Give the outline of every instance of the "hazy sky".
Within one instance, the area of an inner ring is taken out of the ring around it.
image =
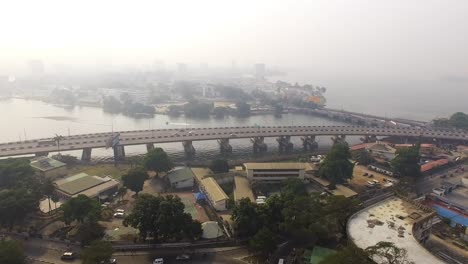
[[[64,0],[3,0],[0,9],[0,62],[18,65],[32,58],[38,58],[50,63],[148,63],[157,57],[169,63],[182,62],[193,63],[228,64],[232,59],[241,64],[264,62],[270,65],[304,68],[325,74],[419,76],[429,75],[446,76],[468,76],[468,0],[353,0],[257,1],[189,0],[185,1],[87,0],[72,1]]]

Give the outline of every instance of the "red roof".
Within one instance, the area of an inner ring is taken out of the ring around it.
[[[353,151],[364,149],[366,148],[367,144],[368,143],[364,143],[360,144],[351,146],[350,150]]]
[[[422,165],[421,166],[420,170],[422,171],[420,172],[426,172],[438,167],[448,164],[449,161],[446,159],[438,159],[440,160],[431,161]]]

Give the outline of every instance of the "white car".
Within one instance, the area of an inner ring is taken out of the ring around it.
[[[164,262],[163,258],[157,258],[153,260],[153,264],[163,264]]]
[[[123,209],[116,209],[115,212],[118,213],[125,213],[125,210]]]
[[[118,213],[114,213],[114,217],[117,218],[124,218],[125,214],[121,212],[116,212]]]

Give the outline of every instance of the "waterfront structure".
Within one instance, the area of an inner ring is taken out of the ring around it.
[[[190,168],[195,176],[195,179],[201,192],[203,192],[209,203],[216,211],[223,211],[227,209],[227,201],[229,198],[213,177],[210,177],[214,173],[210,169],[204,168]]]
[[[58,177],[66,175],[66,164],[57,160],[47,157],[39,157],[35,158],[30,161],[30,165],[34,170],[39,175],[45,178],[49,178],[54,179]]]
[[[246,198],[248,198],[251,202],[255,201],[251,186],[249,181],[245,176],[241,176],[237,175],[235,176],[234,177],[234,188],[233,193],[235,203],[238,203],[241,199]]]
[[[305,171],[313,168],[307,163],[289,163],[285,162],[283,163],[245,163],[243,164],[245,168],[247,177],[248,180],[253,181],[276,182],[285,180],[289,178],[298,178],[304,181],[305,175]]]
[[[77,196],[81,194],[85,195],[91,198],[95,198],[101,200],[105,200],[109,198],[109,196],[117,192],[119,186],[119,182],[115,180],[108,176],[104,177],[95,176],[91,176],[85,173],[81,173],[62,179],[56,180],[54,183],[56,187],[56,192],[58,196],[64,199],[69,199]]]
[[[253,150],[259,152],[266,151],[265,137],[277,137],[279,146],[287,146],[287,150],[291,150],[290,137],[294,136],[307,137],[314,141],[316,136],[336,136],[343,140],[345,135],[354,136],[370,135],[377,136],[392,136],[406,138],[410,137],[417,138],[438,139],[455,142],[463,142],[468,141],[468,132],[462,131],[452,131],[425,129],[410,127],[400,128],[396,127],[388,128],[380,128],[360,126],[245,126],[243,127],[221,127],[178,129],[162,129],[97,133],[84,134],[80,135],[64,136],[60,143],[60,151],[67,151],[79,149],[83,150],[82,159],[89,160],[93,148],[113,147],[114,151],[114,159],[117,161],[125,159],[125,152],[124,147],[128,145],[141,145],[146,144],[149,150],[156,143],[182,142],[188,154],[195,153],[192,143],[193,141],[214,140],[219,140],[220,144],[225,144],[225,139],[233,140],[240,138],[251,138]],[[53,142],[52,138],[47,139],[11,142],[0,144],[0,157],[33,154],[41,156],[58,150],[54,143],[46,144],[42,142]]]
[[[194,185],[194,177],[195,177],[191,169],[189,168],[180,168],[182,169],[177,169],[172,171],[167,174],[167,177],[169,181],[172,188],[177,189],[188,188],[192,188]]]
[[[412,261],[416,264],[423,264],[427,263],[436,264],[443,264],[444,262],[439,259],[423,247],[420,243],[425,243],[429,237],[435,214],[434,210],[411,200],[395,197],[390,197],[360,211],[351,217],[347,224],[348,237],[352,240],[355,245],[363,249],[376,244],[381,241],[392,242],[399,247],[407,250],[408,256],[408,260]],[[377,263],[386,263],[381,259],[373,259]]]

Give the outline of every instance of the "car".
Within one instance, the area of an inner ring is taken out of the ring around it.
[[[117,218],[124,218],[125,214],[121,212],[116,212],[118,213],[114,213],[114,217]]]
[[[118,213],[125,213],[125,210],[123,209],[116,209],[115,211]]]
[[[153,260],[153,264],[164,264],[164,262],[163,258],[156,258]]]
[[[76,258],[76,254],[73,252],[64,252],[61,257],[62,260],[74,260]]]
[[[117,260],[113,258],[110,259],[106,261],[101,261],[100,264],[117,264]]]
[[[368,176],[369,174],[367,172],[362,175],[364,176]]]
[[[232,133],[231,132],[230,137],[237,137],[237,135]]]
[[[190,255],[186,254],[181,254],[176,256],[176,260],[190,260],[191,256],[190,258]]]

